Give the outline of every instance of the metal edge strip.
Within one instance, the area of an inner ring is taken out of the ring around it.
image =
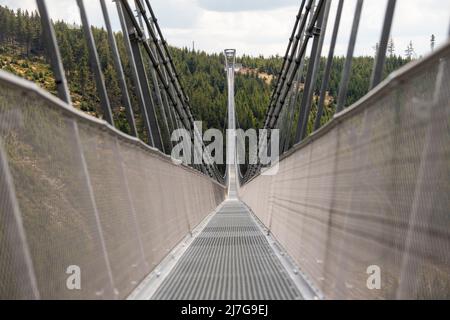
[[[256,215],[252,210],[245,202],[241,200],[241,203],[246,207],[259,229],[265,236],[270,246],[291,279],[296,286],[304,300],[323,300],[325,295],[317,288],[309,277],[300,268],[295,261],[283,247],[280,242],[276,239],[272,233],[269,233],[267,228],[261,220]]]
[[[174,247],[171,251],[153,271],[145,277],[143,281],[139,284],[127,298],[127,300],[150,300],[174,268],[180,259],[189,248],[194,241],[201,233],[210,221],[222,208],[228,199],[226,199],[213,211],[209,214],[194,228],[190,234],[186,235],[182,241]]]

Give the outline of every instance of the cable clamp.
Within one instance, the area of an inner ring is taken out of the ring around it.
[[[319,36],[321,35],[321,31],[322,31],[320,27],[315,26],[312,31],[312,34],[315,36]]]

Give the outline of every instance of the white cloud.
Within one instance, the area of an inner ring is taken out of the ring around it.
[[[284,54],[298,9],[299,0],[150,0],[168,42],[177,46],[191,46],[194,40],[197,48],[209,52],[219,52],[226,48],[236,48],[239,54],[265,55]],[[447,37],[450,18],[450,0],[398,0],[392,33],[398,54],[403,54],[409,41],[413,41],[417,54],[423,54],[429,51],[431,33],[436,35],[437,44],[444,43]],[[365,0],[356,54],[373,54],[373,46],[378,42],[387,0]],[[48,7],[53,18],[79,23],[79,13],[75,0],[47,0]],[[345,54],[356,1],[345,1],[343,18],[337,48],[337,54]],[[103,24],[99,2],[85,1],[91,23],[97,25]],[[0,5],[7,5],[12,8],[35,9],[35,0],[0,0]],[[114,4],[108,0],[107,1],[114,28],[118,31],[119,25]],[[328,40],[335,19],[331,19],[327,29]],[[337,1],[333,0],[331,15],[334,17]],[[328,48],[325,44],[324,56]]]
[[[278,1],[270,0],[228,0],[224,1],[212,0],[197,0],[198,5],[202,8],[210,11],[227,12],[257,11],[275,9],[290,6],[298,6],[298,0],[276,0]]]

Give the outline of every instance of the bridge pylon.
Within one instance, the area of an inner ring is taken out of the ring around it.
[[[235,104],[234,97],[234,81],[236,62],[236,49],[224,49],[225,59],[225,69],[227,74],[228,94],[228,107],[227,105],[228,113],[227,140],[227,154],[226,158],[227,170],[227,177],[228,197],[231,199],[238,199],[237,188],[238,190],[237,181],[237,173],[236,134]]]

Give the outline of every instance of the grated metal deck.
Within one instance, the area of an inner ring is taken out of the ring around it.
[[[301,299],[300,293],[270,246],[266,238],[247,209],[241,202],[237,201],[227,201],[219,212],[213,217],[205,228],[194,241],[151,299],[188,300],[236,300],[240,299],[261,300]]]

